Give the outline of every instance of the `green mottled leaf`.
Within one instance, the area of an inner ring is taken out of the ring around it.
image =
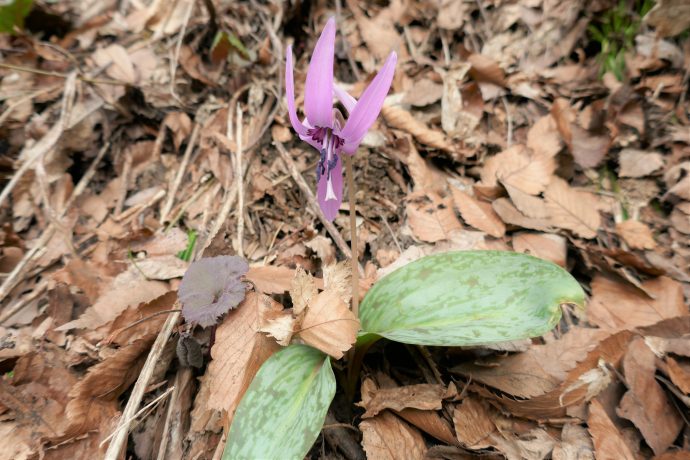
[[[359,311],[362,330],[366,333],[373,333],[399,342],[426,345],[453,346],[475,345],[520,339],[542,335],[556,325],[561,316],[560,303],[584,304],[584,293],[575,279],[567,272],[555,264],[524,254],[499,251],[467,251],[436,254],[415,261],[393,272],[376,283],[364,298]]]
[[[248,389],[238,407],[233,420],[223,456],[224,460],[256,459],[269,460],[302,460],[320,433],[328,409],[335,394],[336,384],[329,358],[323,353],[309,346],[293,344],[271,356],[261,367]]]
[[[0,1],[0,33],[14,33],[14,27],[21,29],[24,27],[24,20],[30,11],[32,6],[32,0],[10,0],[8,1]]]

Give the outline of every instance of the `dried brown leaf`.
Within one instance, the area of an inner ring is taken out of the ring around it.
[[[419,193],[414,193],[409,196],[406,208],[408,218],[408,222],[415,236],[423,241],[434,242],[449,239],[452,233],[463,228],[455,214],[451,197],[442,198],[436,193],[429,192],[425,194]]]
[[[452,431],[449,423],[436,411],[407,408],[401,411],[396,411],[396,414],[409,423],[414,426],[433,437],[447,444],[455,444],[457,441]]]
[[[118,407],[117,399],[137,378],[147,356],[147,352],[153,340],[149,339],[136,341],[120,349],[107,359],[89,368],[87,375],[76,384],[69,394],[72,399],[67,405],[65,410],[69,426],[66,435],[75,436],[96,429],[116,414]]]
[[[572,140],[570,144],[570,150],[577,164],[584,168],[592,168],[597,166],[602,162],[609,150],[611,144],[611,140],[608,134],[596,134],[582,128],[576,124],[571,124]]]
[[[532,152],[523,145],[515,145],[486,160],[481,176],[483,185],[494,186],[499,181],[504,184],[510,185],[523,192],[532,195],[538,194],[545,190],[551,179],[556,166],[555,160],[551,157]]]
[[[646,22],[656,28],[657,35],[661,37],[668,37],[680,34],[690,26],[690,5],[683,0],[659,0],[644,18]]]
[[[611,373],[607,367],[611,366],[616,367],[626,352],[628,344],[632,337],[632,333],[628,331],[622,331],[605,339],[569,372],[565,380],[555,388],[547,393],[527,399],[516,399],[512,396],[501,396],[481,385],[471,384],[469,388],[482,396],[496,401],[503,409],[516,416],[539,420],[564,417],[569,407],[576,406],[593,398],[611,383]]]
[[[585,359],[589,353],[597,347],[600,342],[608,336],[609,332],[578,327],[571,330],[559,340],[555,340],[543,345],[534,345],[526,352],[498,358],[481,364],[464,363],[452,368],[452,372],[458,372],[474,380],[493,387],[512,395],[523,398],[534,397],[552,391],[564,382],[568,374],[577,364]]]
[[[389,106],[384,106],[381,111],[384,118],[391,127],[405,131],[411,134],[419,142],[427,146],[450,152],[454,152],[454,147],[444,134],[439,131],[431,129],[422,122],[417,120],[410,112],[399,107]]]
[[[323,279],[324,289],[331,291],[339,296],[342,301],[346,304],[349,305],[352,295],[352,282],[351,269],[352,269],[350,261],[341,261],[339,263],[323,267]]]
[[[359,329],[359,321],[336,291],[326,290],[318,294],[310,303],[298,332],[304,342],[337,359],[341,359],[345,351],[349,350],[354,343]]]
[[[499,198],[492,203],[492,207],[505,223],[529,229],[544,231],[550,231],[552,228],[550,221],[546,219],[531,218],[523,214],[513,205],[509,199],[505,198]]]
[[[365,412],[361,418],[370,418],[377,415],[382,411],[386,409],[392,409],[398,411],[408,408],[413,408],[423,410],[437,410],[442,408],[442,400],[448,396],[446,386],[439,384],[417,384],[391,388],[380,389],[370,392],[369,397],[367,402],[361,402],[356,405],[364,408]]]
[[[89,329],[95,329],[113,320],[129,306],[148,302],[168,292],[169,288],[166,282],[147,280],[133,267],[126,271],[118,275],[103,292],[93,305],[89,308],[77,319],[60,326],[55,330],[62,331],[84,328]]]
[[[263,266],[259,267],[250,267],[245,278],[253,283],[259,291],[269,294],[281,294],[291,289],[293,279],[295,275],[295,270],[281,266]]]
[[[659,153],[633,149],[623,149],[619,154],[619,160],[620,168],[619,175],[622,177],[638,178],[647,176],[656,172],[664,166],[663,156]]]
[[[596,459],[608,459],[635,460],[636,458],[630,450],[625,441],[622,434],[610,419],[603,406],[599,401],[595,399],[591,402],[589,407],[588,428],[593,440]]]
[[[657,455],[666,451],[675,440],[683,426],[683,420],[669,400],[661,386],[656,380],[655,375],[656,370],[654,353],[647,346],[643,338],[637,338],[631,343],[623,361],[623,365],[628,391],[623,397],[617,410],[618,415],[632,421],[641,432],[646,441]]]
[[[262,310],[275,311],[282,311],[283,307],[266,295],[249,292],[243,302],[234,310],[230,312],[216,330],[215,342],[211,350],[212,359],[207,371],[210,390],[208,402],[209,408],[227,411],[230,420],[244,392],[262,363],[279,348],[275,341],[267,337],[259,331]]]
[[[328,265],[333,264],[336,260],[336,253],[331,239],[327,238],[322,235],[318,235],[309,241],[305,242],[305,246],[314,251],[319,259],[321,259],[323,265]]]
[[[666,360],[668,374],[671,380],[679,389],[681,391],[686,394],[690,394],[690,365],[684,362],[682,363],[669,356]]]
[[[687,315],[687,308],[684,303],[682,287],[678,282],[666,277],[661,277],[646,281],[642,285],[644,290],[657,298],[652,299],[633,287],[603,276],[597,276],[592,282],[592,296],[587,313],[589,322],[601,328],[611,330],[632,329],[636,327],[651,325],[664,319]]]
[[[498,238],[502,237],[505,233],[505,226],[501,219],[495,212],[489,203],[482,202],[453,186],[451,189],[454,202],[465,222],[473,227],[483,231],[492,236]]]
[[[550,216],[549,208],[548,210],[545,200],[537,196],[534,196],[524,192],[508,184],[503,184],[512,202],[519,211],[529,218],[536,219],[548,220]]]
[[[551,223],[557,227],[573,231],[576,235],[586,238],[594,238],[601,225],[601,219],[598,209],[598,201],[595,195],[571,187],[562,179],[555,177],[544,193],[547,207],[551,215]]]
[[[411,427],[390,412],[384,412],[376,417],[362,421],[359,426],[363,436],[362,445],[368,459],[395,460],[403,458],[411,460],[421,460],[425,458],[426,446],[424,440],[419,431]]]
[[[317,294],[317,289],[313,277],[300,266],[298,266],[293,279],[291,283],[291,287],[289,292],[292,300],[294,314],[299,317],[303,312],[307,306]]]
[[[526,253],[552,262],[564,267],[566,266],[567,248],[567,243],[565,238],[559,235],[544,233],[520,233],[514,235],[512,241],[513,247],[516,252]]]
[[[291,311],[285,310],[262,309],[260,313],[260,326],[259,331],[266,333],[275,338],[278,344],[282,346],[287,346],[290,342],[294,332],[296,320]]]
[[[488,405],[482,400],[471,396],[463,398],[462,402],[455,406],[453,413],[453,421],[457,439],[464,446],[475,449],[485,448],[491,446],[490,436],[496,429]]]
[[[527,147],[531,149],[536,155],[546,157],[554,157],[561,151],[563,144],[555,119],[550,115],[546,115],[537,120],[533,126],[529,130],[527,134]]]
[[[573,424],[565,424],[562,430],[560,443],[555,446],[552,455],[553,460],[594,460],[594,450],[591,438],[585,428],[579,425]]]
[[[657,246],[652,233],[648,226],[642,222],[635,220],[627,220],[616,224],[616,230],[630,248],[635,249],[653,249]]]

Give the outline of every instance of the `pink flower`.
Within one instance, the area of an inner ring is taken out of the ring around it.
[[[292,48],[288,45],[286,60],[286,88],[289,117],[292,125],[299,137],[319,150],[321,156],[317,169],[317,197],[321,208],[328,220],[333,220],[337,214],[342,202],[343,181],[341,153],[354,155],[363,138],[380,113],[385,98],[391,85],[397,59],[396,52],[391,52],[382,68],[362,94],[358,101],[342,89],[334,86],[333,79],[334,48],[336,32],[335,18],[330,18],[318,40],[312,55],[306,78],[304,101],[305,120],[301,122],[296,113],[293,74]],[[346,121],[333,106],[333,95],[343,104],[349,115]]]

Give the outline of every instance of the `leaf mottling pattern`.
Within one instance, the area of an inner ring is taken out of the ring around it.
[[[272,460],[303,459],[319,434],[336,389],[335,377],[331,368],[330,359],[323,353],[309,346],[293,344],[275,354],[264,363],[249,387],[236,411],[223,456],[225,460],[253,459]]]
[[[575,279],[566,271],[554,264],[528,255],[501,251],[467,251],[437,254],[425,257],[407,265],[385,277],[368,292],[360,308],[361,327],[365,332],[374,333],[399,342],[416,344],[446,346],[476,345],[539,336],[555,326],[560,318],[560,304],[569,302],[583,305],[584,293]]]

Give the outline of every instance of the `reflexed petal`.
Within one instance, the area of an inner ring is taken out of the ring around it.
[[[343,186],[342,159],[339,159],[335,167],[331,172],[332,186],[336,199],[332,200],[326,201],[327,185],[327,174],[323,174],[319,180],[317,190],[317,196],[320,207],[327,219],[331,221],[336,217],[340,208],[342,202]]]
[[[387,59],[384,65],[370,84],[365,90],[349,116],[344,128],[339,135],[346,140],[343,149],[347,154],[354,154],[359,144],[366,133],[378,116],[391,85],[397,59],[396,53],[392,52]]]
[[[357,100],[347,92],[343,89],[334,84],[333,89],[336,97],[343,105],[349,114],[352,112],[357,102]]]
[[[293,73],[292,47],[290,44],[287,48],[285,81],[286,89],[286,94],[289,118],[294,130],[301,136],[299,137],[306,135],[307,129],[299,119],[296,112],[295,103],[294,78]]]
[[[335,18],[330,18],[317,42],[312,55],[306,79],[304,103],[307,118],[312,125],[322,127],[332,128],[333,86],[334,49],[336,32]]]

